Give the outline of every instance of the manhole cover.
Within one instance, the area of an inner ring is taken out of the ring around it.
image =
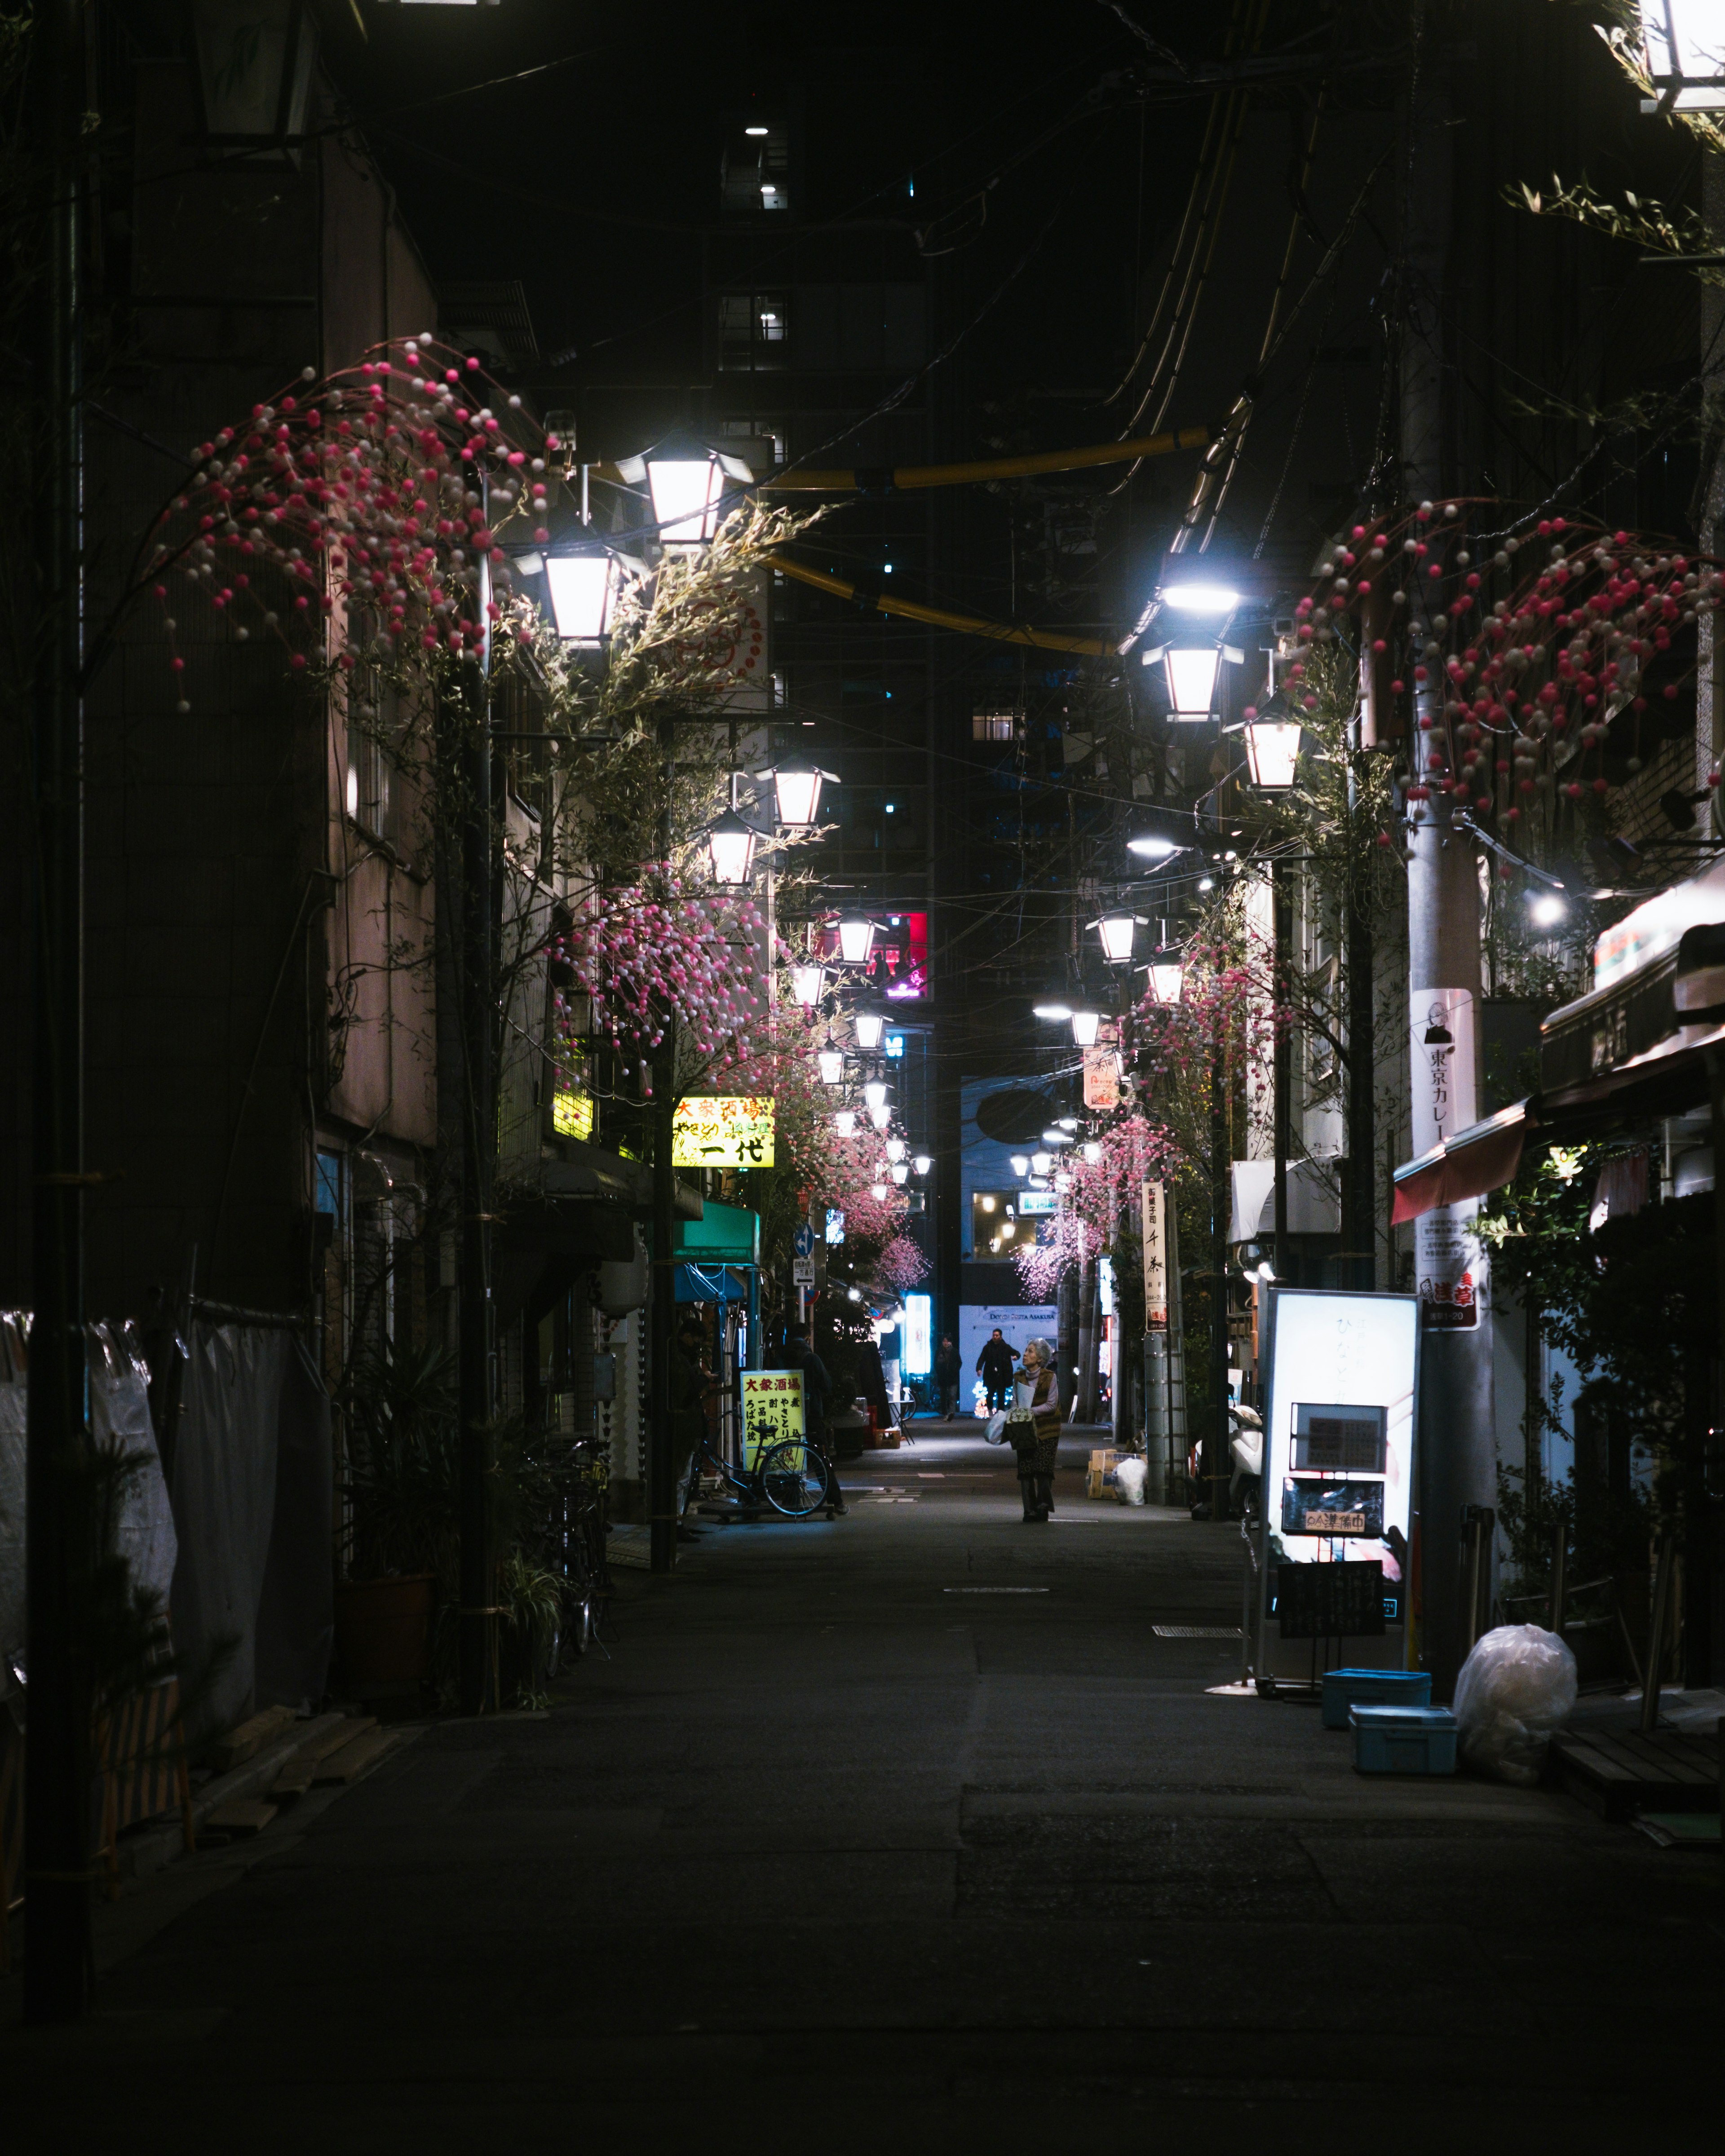
[[[1166,1639],[1209,1639],[1236,1640],[1241,1637],[1240,1628],[1230,1626],[1204,1626],[1158,1624],[1152,1626],[1153,1635]]]

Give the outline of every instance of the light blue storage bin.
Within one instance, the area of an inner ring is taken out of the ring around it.
[[[1337,1730],[1348,1728],[1349,1708],[1356,1705],[1398,1705],[1425,1708],[1430,1704],[1431,1678],[1429,1672],[1373,1669],[1339,1669],[1325,1671],[1322,1678],[1322,1726]]]
[[[1453,1714],[1445,1708],[1394,1705],[1366,1705],[1352,1707],[1348,1719],[1354,1735],[1354,1767],[1360,1773],[1430,1776],[1454,1774],[1456,1765],[1457,1726]]]

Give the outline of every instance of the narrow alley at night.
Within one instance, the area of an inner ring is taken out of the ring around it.
[[[1725,1940],[1725,1252],[1714,1191],[1725,1116],[1725,0],[1097,0],[608,12],[585,0],[18,0],[0,18],[0,365],[12,485],[0,557],[0,2143],[466,2147],[521,2128],[603,2147],[973,2150],[1648,2147],[1710,2120]]]

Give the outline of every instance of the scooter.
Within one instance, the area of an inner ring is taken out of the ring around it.
[[[1262,1417],[1250,1407],[1231,1404],[1229,1411],[1230,1427],[1230,1451],[1235,1465],[1229,1491],[1230,1508],[1248,1522],[1255,1521],[1261,1508],[1263,1449]]]

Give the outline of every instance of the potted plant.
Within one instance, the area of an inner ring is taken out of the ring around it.
[[[448,1353],[439,1348],[398,1348],[386,1342],[379,1353],[355,1363],[341,1400],[346,1440],[347,1566],[336,1589],[336,1651],[343,1679],[356,1690],[423,1681],[429,1673],[437,1583],[454,1580],[458,1548],[458,1426]]]

